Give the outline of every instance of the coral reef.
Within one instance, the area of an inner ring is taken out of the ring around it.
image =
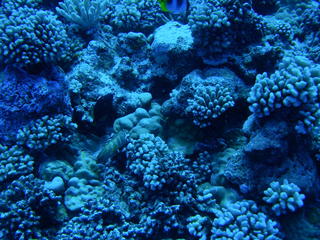
[[[320,179],[319,170],[320,148],[320,64],[320,2],[315,0],[120,0],[1,0],[0,8],[0,240],[102,240],[167,240],[171,239],[206,240],[311,240],[320,239],[319,208]]]
[[[68,92],[66,88],[67,84],[62,73],[59,73],[57,69],[53,69],[44,73],[40,76],[29,74],[24,71],[17,71],[11,69],[1,72],[0,88],[5,89],[0,96],[0,138],[1,142],[7,142],[12,140],[16,136],[16,132],[31,121],[37,118],[50,114],[59,114],[70,115],[72,110]]]
[[[204,111],[211,110],[212,114],[217,114],[217,116],[222,113],[221,109],[212,110],[213,106],[218,106],[226,104],[226,108],[232,106],[234,102],[243,100],[247,94],[246,92],[248,88],[244,82],[240,79],[231,71],[228,69],[216,69],[212,68],[205,71],[196,70],[185,76],[178,87],[172,90],[170,95],[170,99],[165,102],[162,107],[162,111],[164,115],[176,115],[185,116],[191,113],[187,110],[190,104],[191,111],[194,105],[197,106],[206,105],[200,101],[201,104],[197,103],[196,98],[205,98],[205,91],[209,91],[207,98],[206,104],[209,104],[210,101],[218,100],[218,103],[212,104],[212,106],[204,106]],[[221,100],[217,99],[220,95],[223,96]],[[222,89],[218,90],[220,85]],[[213,95],[217,92],[217,96]],[[212,90],[212,96],[210,96]],[[219,104],[220,100],[221,104]]]
[[[58,216],[58,210],[61,206],[61,197],[56,195],[51,191],[45,188],[42,180],[37,179],[32,175],[22,176],[8,185],[6,189],[1,192],[0,229],[0,235],[5,239],[21,239],[40,238],[44,237],[40,229],[39,230],[40,225],[47,225],[51,222],[53,223],[63,219],[63,216]]]

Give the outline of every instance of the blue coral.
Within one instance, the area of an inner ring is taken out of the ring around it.
[[[305,195],[301,193],[300,194],[300,189],[297,185],[293,183],[289,183],[287,179],[285,179],[282,184],[277,181],[270,183],[270,187],[264,191],[264,195],[263,200],[269,204],[272,205],[272,209],[277,216],[279,216],[285,214],[289,211],[293,212],[304,205],[303,199],[304,200],[305,199]]]
[[[185,158],[181,153],[170,151],[166,143],[159,137],[157,137],[152,134],[146,133],[148,134],[141,134],[138,139],[129,138],[127,148],[126,146],[127,163],[127,167],[142,183],[147,189],[159,194],[159,190],[163,194],[172,196],[176,202],[183,203],[189,203],[193,201],[194,188],[196,187],[195,176],[189,166],[190,160]]]
[[[193,116],[193,123],[201,128],[203,128],[212,125],[212,121],[217,118],[227,110],[235,104],[234,100],[230,91],[227,87],[224,87],[220,84],[216,84],[213,86],[207,86],[201,85],[197,86],[193,97],[188,99],[188,104],[186,112]]]
[[[130,29],[137,29],[139,25],[139,21],[141,17],[141,14],[138,8],[138,6],[134,1],[126,0],[124,5],[114,5],[112,14],[111,14],[110,18],[110,22],[111,26],[114,26],[116,30],[117,29],[121,31],[127,31]]]
[[[0,143],[0,183],[12,179],[16,178],[20,176],[31,174],[34,168],[34,161],[33,157],[26,153],[26,151],[22,148],[16,145],[11,147],[6,146],[2,146]]]
[[[189,233],[193,236],[200,240],[207,240],[207,237],[210,231],[209,230],[210,225],[211,227],[211,222],[208,217],[206,217],[199,215],[195,215],[187,218],[187,223],[188,221],[187,228]]]
[[[225,55],[229,52],[236,51],[242,47],[258,40],[262,37],[263,27],[263,22],[260,16],[255,13],[252,9],[251,2],[247,1],[241,1],[219,0],[217,1],[201,0],[190,2],[190,13],[188,17],[189,22],[188,23],[191,27],[194,36],[199,47],[198,53],[202,56],[209,58],[212,56]]]
[[[125,224],[126,216],[125,211],[118,206],[117,203],[113,203],[108,199],[108,195],[103,198],[99,199],[95,201],[88,201],[85,205],[81,210],[81,216],[76,216],[71,219],[63,225],[57,234],[55,239],[60,240],[76,240],[80,239],[89,240],[112,239],[119,240],[125,239],[123,237],[124,232],[123,225]]]
[[[99,29],[98,27],[101,20],[107,13],[109,9],[107,7],[108,1],[106,0],[65,0],[59,3],[59,7],[56,8],[57,12],[62,16],[68,21],[72,23],[78,28],[84,31],[88,31],[93,32]]]
[[[10,15],[12,12],[12,11],[21,7],[38,8],[43,1],[44,0],[4,0],[1,2],[2,8],[2,12],[6,14],[6,15]]]
[[[105,17],[107,21],[114,29],[114,31],[127,32],[134,31],[145,33],[149,33],[161,24],[167,20],[163,13],[160,9],[157,0],[128,1],[130,0],[123,1],[115,0],[109,4],[109,12]]]
[[[0,64],[11,65],[23,68],[29,68],[39,64],[53,64],[68,58],[68,53],[70,50],[70,43],[64,24],[58,20],[56,15],[53,14],[53,12],[45,10],[38,10],[24,6],[12,10],[9,16],[4,15],[0,15]]]
[[[17,144],[31,150],[44,150],[50,146],[57,144],[66,143],[70,141],[74,130],[78,127],[74,122],[73,124],[71,117],[62,114],[51,117],[47,115],[37,120],[32,122],[28,125],[18,131],[17,138]]]
[[[23,71],[12,70],[8,70],[1,73],[0,89],[6,89],[0,96],[0,137],[1,141],[9,141],[13,139],[16,134],[16,131],[35,118],[35,116],[42,116],[50,114],[70,114],[71,110],[71,106],[67,90],[67,84],[64,78],[63,74],[57,74],[56,70],[45,73],[46,77],[38,76],[29,74]]]
[[[319,101],[320,79],[320,65],[314,63],[304,56],[297,56],[293,57],[285,57],[279,66],[279,69],[268,77],[266,73],[258,75],[255,84],[252,88],[248,100],[250,104],[249,110],[259,117],[263,117],[268,116],[272,113],[280,109],[296,109],[300,116],[301,120],[296,128],[299,132],[304,133],[316,125],[320,116],[320,112],[318,108]]]
[[[128,239],[279,240],[285,237],[294,240],[320,234],[308,218],[315,220],[318,211],[307,212],[310,207],[318,209],[317,197],[319,176],[316,161],[319,157],[320,102],[319,27],[319,3],[314,0],[190,0],[186,13],[178,14],[162,11],[159,0],[0,0],[0,170],[0,239],[9,240],[41,239],[72,240]],[[290,235],[289,230],[299,224],[309,226]],[[285,181],[280,183],[272,181],[285,178],[295,180],[295,184]],[[87,47],[78,55],[75,48]]]
[[[164,174],[159,161],[159,158],[161,158],[169,152],[168,146],[165,143],[160,137],[156,137],[152,134],[141,134],[138,139],[129,139],[129,142],[126,148],[126,153],[128,160],[128,167],[134,174],[139,176],[143,178],[144,185],[152,190],[161,189],[164,183],[163,174]]]
[[[213,221],[211,240],[229,240],[252,239],[280,240],[279,233],[278,223],[268,218],[264,213],[260,211],[255,202],[248,200],[243,200],[231,204],[225,208],[217,209],[215,210],[216,217]]]
[[[227,27],[231,25],[226,12],[222,5],[217,1],[198,1],[197,4],[191,4],[190,14],[188,17],[189,22],[188,23],[195,34],[203,34],[209,36],[210,32],[214,32],[220,28]]]
[[[44,239],[40,228],[41,222],[47,221],[48,222],[54,222],[55,214],[61,203],[61,197],[57,196],[51,191],[45,188],[42,180],[37,179],[32,175],[25,175],[27,176],[22,176],[7,186],[6,189],[0,192],[0,235],[4,239],[16,239],[20,240],[36,238]]]

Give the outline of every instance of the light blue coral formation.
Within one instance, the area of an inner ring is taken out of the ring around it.
[[[13,147],[4,146],[0,144],[0,183],[1,183],[8,180],[8,179],[12,179],[25,175],[32,173],[34,164],[34,160],[32,156],[28,155],[24,149],[16,145],[12,146]]]
[[[159,137],[157,137],[152,134],[147,133],[145,134],[141,134],[138,139],[134,139],[130,138],[128,144],[126,148],[126,153],[128,160],[128,168],[136,175],[142,177],[144,184],[144,186],[152,190],[162,189],[165,180],[163,174],[164,174],[161,163],[158,158],[163,158],[169,151],[168,147],[164,141]]]
[[[193,117],[193,123],[201,128],[203,128],[212,125],[212,121],[217,118],[228,109],[236,104],[233,99],[232,95],[229,89],[225,87],[220,84],[216,84],[211,86],[200,85],[196,87],[196,90],[193,97],[187,100],[188,104],[186,112],[191,114]]]
[[[39,227],[42,221],[53,221],[54,216],[61,204],[61,197],[56,195],[51,191],[45,188],[42,180],[36,178],[32,175],[21,176],[9,184],[7,184],[5,189],[0,192],[0,239],[15,239],[19,240],[30,239],[49,239],[42,235],[41,229]]]
[[[174,196],[175,200],[185,202],[190,202],[193,198],[190,193],[195,186],[196,185],[193,172],[189,168],[190,160],[184,157],[182,153],[171,151],[163,140],[159,137],[149,133],[145,133],[140,135],[137,139],[129,138],[127,148],[126,146],[127,167],[138,180],[141,181],[146,189],[159,194],[160,191],[164,192],[169,195]],[[169,187],[170,191],[167,192]]]
[[[3,13],[8,14],[10,14],[11,11],[15,9],[17,9],[24,6],[26,7],[35,8],[39,7],[43,0],[3,0],[1,4],[2,4],[2,9]]]
[[[272,205],[272,209],[277,216],[279,216],[285,214],[289,211],[293,212],[304,205],[303,200],[305,199],[305,195],[301,193],[300,194],[300,189],[297,185],[293,183],[289,183],[287,179],[285,179],[282,184],[276,181],[271,183],[270,182],[270,187],[264,191],[264,195],[263,200]]]
[[[59,7],[56,8],[57,12],[78,29],[91,33],[99,30],[101,26],[101,22],[108,24],[113,27],[113,31],[128,32],[132,31],[139,32],[150,31],[158,26],[165,21],[165,18],[159,7],[157,0],[132,1],[130,0],[121,1],[117,0],[80,0],[65,0],[59,3]]]
[[[162,11],[157,0],[0,0],[0,67],[17,67],[35,76],[25,76],[9,81],[0,74],[0,82],[4,91],[0,116],[9,116],[1,126],[16,125],[4,146],[0,144],[0,239],[53,239],[60,240],[143,239],[280,240],[283,236],[276,221],[270,218],[274,215],[270,208],[282,201],[277,208],[280,215],[302,206],[304,196],[297,187],[285,182],[287,191],[278,192],[271,186],[266,192],[265,201],[271,201],[260,209],[253,201],[243,199],[250,197],[256,199],[272,178],[283,178],[303,172],[304,178],[296,179],[304,194],[312,196],[318,189],[310,190],[318,178],[307,136],[294,136],[288,123],[282,120],[277,124],[279,114],[295,124],[300,133],[315,126],[320,116],[319,87],[319,65],[303,56],[285,57],[273,74],[274,65],[282,55],[296,49],[298,45],[310,47],[308,34],[319,35],[318,28],[297,30],[299,22],[292,24],[295,20],[276,23],[272,32],[266,21],[277,8],[278,0],[189,0],[190,6],[186,14],[176,15]],[[249,161],[276,151],[278,147],[267,143],[269,133],[281,140],[276,142],[287,144],[287,136],[293,137],[286,147],[294,152],[281,151],[284,160],[279,168],[270,157],[258,162]],[[55,71],[47,70],[71,56],[80,64],[63,66],[68,76],[55,77]],[[249,114],[245,102],[249,92],[245,83],[251,83],[256,74],[265,71],[271,73],[259,75],[249,98],[250,110],[254,113],[241,131],[241,124]],[[82,39],[88,46],[79,56],[69,51],[68,33],[72,39]],[[301,6],[299,0],[282,0],[283,5]],[[255,178],[256,170],[265,166],[270,170]],[[232,68],[243,80],[227,69],[216,69],[211,66]],[[285,234],[292,225],[281,220]],[[78,132],[72,118],[82,126]],[[14,121],[21,119],[19,112],[26,116],[19,124]],[[274,113],[270,118],[254,122],[259,117],[266,117]],[[103,145],[103,157],[96,156]],[[175,87],[168,102],[164,104],[171,90]],[[213,125],[207,132],[198,129]],[[304,48],[299,54],[311,54]],[[117,133],[109,142],[105,142],[113,133]],[[279,38],[276,34],[285,36],[289,39]],[[38,173],[36,178],[27,174]],[[255,10],[258,3],[261,13]],[[72,142],[74,134],[79,138]]]
[[[211,240],[241,240],[245,239],[249,240],[253,239],[274,240],[280,240],[279,234],[278,223],[270,219],[262,212],[258,208],[254,201],[248,200],[244,200],[242,201],[238,201],[226,207],[221,209],[217,208],[215,212],[216,217],[213,221],[213,226],[212,231]]]
[[[223,50],[227,49],[232,48],[233,41],[233,37],[230,33],[228,29],[230,30],[231,22],[226,12],[226,9],[221,5],[220,1],[211,1],[206,0],[202,1],[197,1],[196,4],[191,4],[190,10],[190,14],[188,16],[188,24],[191,28],[193,35],[195,39],[195,43],[200,46],[199,55],[208,55],[208,53],[218,54],[222,54]]]
[[[112,26],[114,31],[129,32],[149,32],[159,26],[167,20],[164,15],[159,6],[159,3],[155,0],[144,0],[140,1],[122,0],[112,0],[109,4],[109,13],[105,17],[108,23]]]
[[[287,108],[288,109],[296,109],[301,118],[298,122],[296,129],[299,132],[304,133],[309,129],[317,125],[320,116],[319,105],[320,81],[320,65],[314,63],[306,57],[302,56],[292,56],[288,57],[285,57],[279,65],[279,69],[268,77],[266,72],[257,76],[255,85],[252,87],[248,101],[250,103],[249,110],[261,118],[269,115],[279,109]]]
[[[144,0],[142,1],[138,1],[138,8],[141,14],[141,17],[139,22],[140,28],[146,31],[154,30],[154,29],[169,20],[166,17],[159,7],[159,2],[156,0]]]
[[[91,30],[90,31],[96,30],[102,18],[107,14],[108,10],[107,5],[110,2],[106,0],[65,0],[59,3],[59,7],[56,8],[56,11],[67,20],[72,23],[78,28],[85,31]]]
[[[113,7],[113,11],[111,16],[110,21],[111,26],[113,26],[117,29],[128,31],[130,29],[134,29],[138,27],[139,25],[139,21],[141,17],[141,14],[138,8],[138,4],[134,1],[126,0],[124,5],[120,5],[116,4]]]
[[[198,215],[191,216],[187,218],[187,223],[188,221],[187,228],[189,233],[193,236],[200,240],[207,240],[207,236],[209,231],[207,226],[211,226],[211,223],[208,217],[205,217],[198,214]]]
[[[207,1],[195,1],[199,4],[192,4],[190,8],[190,13],[188,17],[189,22],[188,23],[193,31],[195,35],[202,35],[202,37],[209,37],[210,33],[218,30],[224,27],[229,27],[231,24],[228,18],[226,11],[221,4],[220,1],[211,1],[205,0]]]
[[[37,120],[32,122],[28,125],[18,131],[17,136],[17,144],[32,150],[43,150],[47,148],[52,145],[59,143],[59,144],[69,142],[72,136],[72,131],[77,128],[77,124],[73,123],[71,117],[66,115],[58,114],[58,115],[50,117],[47,115]]]
[[[56,15],[52,12],[47,10],[38,10],[24,6],[11,10],[8,15],[0,14],[0,64],[12,65],[23,68],[31,67],[37,64],[45,64],[55,63],[66,58],[70,47],[66,30],[64,24],[58,20]]]
[[[198,53],[202,56],[215,55],[226,55],[228,50],[236,51],[251,42],[261,38],[263,26],[261,18],[253,11],[251,1],[227,0],[198,0],[194,1],[190,1],[190,13],[188,16],[188,23],[191,28],[199,49]]]

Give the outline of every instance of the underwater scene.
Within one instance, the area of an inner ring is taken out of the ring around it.
[[[0,240],[320,240],[320,0],[0,0]]]

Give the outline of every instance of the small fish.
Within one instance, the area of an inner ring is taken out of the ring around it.
[[[97,157],[97,161],[101,163],[101,162],[105,162],[108,159],[113,157],[117,152],[117,151],[125,145],[127,144],[127,132],[125,131],[120,131],[111,138],[102,148],[99,153]]]
[[[188,0],[157,0],[160,2],[160,6],[162,10],[162,11],[167,12],[174,13],[172,14],[177,14],[186,13],[188,6]]]

